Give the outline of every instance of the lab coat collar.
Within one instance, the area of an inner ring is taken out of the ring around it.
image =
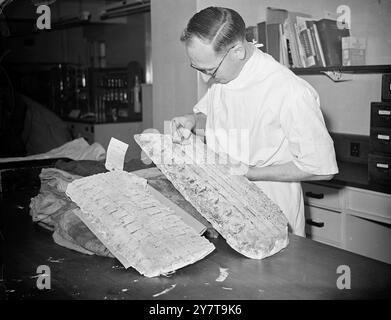
[[[245,64],[237,77],[228,83],[221,85],[229,89],[239,89],[244,87],[251,83],[255,77],[262,77],[262,73],[267,74],[269,69],[267,59],[264,58],[265,54],[253,45],[253,49],[251,56]],[[255,66],[259,60],[261,58],[261,63],[266,65],[262,68],[255,68]]]

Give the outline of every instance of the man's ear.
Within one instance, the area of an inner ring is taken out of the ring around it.
[[[235,57],[236,58],[239,60],[244,60],[246,56],[246,51],[243,45],[242,44],[238,44],[232,49]]]

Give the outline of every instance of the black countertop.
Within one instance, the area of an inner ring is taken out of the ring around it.
[[[129,123],[138,122],[142,122],[142,119],[139,117],[135,118],[118,118],[115,122],[111,119],[107,120],[108,121],[97,120],[94,118],[86,118],[82,119],[78,118],[63,118],[64,121],[68,122],[85,124],[92,125],[112,124]]]
[[[0,227],[4,248],[0,265],[4,275],[0,281],[0,299],[144,299],[148,300],[161,299],[178,299],[182,300],[195,299],[205,300],[226,299],[246,299],[250,300],[271,299],[390,299],[391,271],[390,265],[308,239],[290,234],[288,247],[273,256],[260,260],[248,259],[229,247],[223,238],[209,239],[217,249],[202,260],[178,270],[170,277],[145,278],[132,268],[125,270],[116,259],[85,255],[65,248],[54,243],[51,233],[33,223],[29,214],[29,205],[31,197],[36,195],[38,190],[3,193],[0,199]],[[51,290],[38,290],[36,286],[37,265],[49,265],[53,278]],[[339,290],[336,285],[338,275],[337,270],[340,265],[348,265],[354,278],[351,290]],[[229,274],[224,282],[216,281],[222,268],[227,268]],[[128,164],[132,170],[145,168],[145,166]],[[341,166],[341,176],[348,172]],[[351,171],[354,166],[348,166]]]
[[[368,168],[367,164],[355,163],[339,161],[338,163],[339,173],[335,175],[333,179],[329,181],[311,181],[310,183],[328,186],[341,187],[348,186],[353,187],[360,188],[373,191],[391,194],[391,186],[387,186],[373,183],[368,181]]]
[[[3,277],[0,281],[0,299],[26,299],[30,300],[47,299],[58,299],[161,300],[232,300],[311,299],[391,299],[391,265],[301,237],[289,234],[289,244],[285,249],[270,257],[260,260],[246,258],[231,248],[221,236],[216,239],[209,239],[217,248],[202,260],[178,270],[169,277],[145,278],[132,268],[125,270],[117,260],[112,258],[86,255],[57,245],[53,240],[50,232],[34,224],[29,215],[30,198],[38,192],[22,192],[5,194],[0,200],[0,210],[3,223],[4,246],[5,250],[2,264]],[[40,264],[50,267],[51,280],[51,289],[39,290],[37,286],[37,268]],[[352,276],[351,290],[341,290],[337,288],[338,268],[342,265],[349,266]],[[228,275],[224,282],[217,281],[222,268],[227,269]]]

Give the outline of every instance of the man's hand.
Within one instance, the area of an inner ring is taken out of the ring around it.
[[[244,176],[246,177],[249,170],[249,166],[241,162],[232,162],[229,168],[229,174],[232,175],[239,175]]]
[[[190,137],[196,125],[196,120],[194,115],[192,114],[188,114],[190,115],[187,115],[176,117],[171,120],[171,129],[172,139],[174,143],[186,143]]]

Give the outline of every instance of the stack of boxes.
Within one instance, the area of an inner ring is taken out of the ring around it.
[[[383,74],[382,97],[382,102],[372,102],[371,105],[370,128],[370,152],[368,156],[368,164],[369,182],[384,185],[391,186],[391,74]]]

